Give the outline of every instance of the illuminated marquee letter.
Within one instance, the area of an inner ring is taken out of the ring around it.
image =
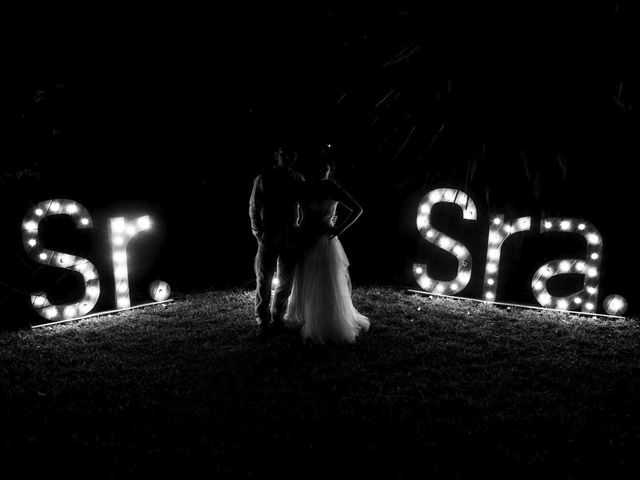
[[[432,227],[430,223],[430,213],[433,206],[438,203],[453,203],[460,207],[463,213],[463,218],[467,220],[476,220],[477,212],[473,200],[464,193],[455,189],[437,189],[425,194],[419,206],[417,220],[417,226],[421,236],[431,243],[454,255],[459,263],[456,277],[451,281],[439,281],[427,276],[427,266],[422,264],[414,264],[413,268],[414,276],[421,287],[426,291],[441,294],[456,294],[465,288],[470,280],[472,268],[472,259],[469,250],[463,245]]]
[[[504,216],[500,215],[494,217],[490,225],[489,232],[487,255],[483,293],[485,300],[491,302],[495,300],[498,282],[501,251],[502,246],[506,239],[513,234],[530,230],[531,226],[531,217],[521,217],[507,224],[504,223]]]
[[[26,214],[23,224],[23,244],[29,256],[37,262],[45,265],[72,270],[81,274],[84,280],[85,292],[80,302],[57,305],[51,304],[45,292],[31,295],[31,302],[37,313],[50,320],[64,320],[85,315],[96,305],[100,292],[99,276],[96,267],[86,259],[72,255],[43,248],[40,243],[39,234],[39,225],[41,220],[48,216],[59,215],[70,215],[78,229],[92,228],[92,220],[87,210],[77,202],[65,199],[55,199],[42,202],[37,205]]]
[[[143,216],[133,221],[126,222],[124,217],[111,218],[111,232],[112,254],[114,269],[114,273],[116,292],[116,303],[118,308],[126,308],[130,307],[129,283],[128,278],[127,253],[126,252],[127,246],[130,240],[141,231],[148,230],[151,226],[151,222],[149,216]]]
[[[594,312],[597,306],[601,258],[603,245],[601,236],[594,226],[585,221],[570,219],[549,218],[541,220],[541,233],[556,231],[581,234],[586,240],[587,244],[586,250],[587,254],[586,260],[576,259],[564,259],[548,262],[537,270],[532,279],[532,286],[533,292],[538,302],[545,307],[567,310],[577,308],[584,312]],[[549,294],[546,286],[549,279],[559,274],[577,274],[584,274],[584,288],[578,292],[566,297],[555,297]]]

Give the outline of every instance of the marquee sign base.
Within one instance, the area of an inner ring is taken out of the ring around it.
[[[54,325],[80,320],[96,317],[108,315],[118,313],[130,310],[138,309],[151,306],[164,304],[173,303],[175,299],[169,299],[167,300],[154,302],[137,305],[125,308],[116,309],[107,311],[102,311],[97,313],[73,318],[52,322],[35,325],[30,326],[32,329],[44,327],[48,327]]]
[[[574,315],[579,315],[591,317],[625,320],[625,317],[613,315],[577,311],[563,310],[556,308],[548,308],[529,305],[516,304],[503,302],[489,301],[467,297],[455,296],[433,293],[421,290],[408,289],[404,292],[409,293],[418,294],[429,297],[434,296],[448,298],[455,300],[469,301],[479,303],[507,307],[513,307],[523,309],[536,310]]]

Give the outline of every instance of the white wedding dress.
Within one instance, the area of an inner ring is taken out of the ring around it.
[[[333,227],[337,203],[334,199],[307,202],[303,207],[303,220],[302,229],[305,246],[303,255],[296,267],[293,287],[285,319],[290,323],[301,325],[301,332],[304,340],[315,344],[336,343],[353,343],[360,332],[368,330],[370,324],[368,318],[357,311],[352,302],[350,277],[348,271],[349,263],[343,248],[337,237],[330,238],[326,233],[328,227]]]

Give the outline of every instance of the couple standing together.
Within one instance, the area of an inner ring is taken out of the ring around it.
[[[300,327],[304,341],[316,344],[335,343],[353,343],[358,333],[369,329],[369,319],[354,308],[351,297],[351,285],[348,269],[349,263],[338,237],[355,222],[362,212],[361,206],[335,182],[329,179],[332,166],[326,158],[314,159],[305,178],[293,169],[297,158],[297,153],[281,146],[275,153],[275,166],[255,178],[249,208],[252,231],[259,244],[255,260],[256,287],[255,300],[255,312],[259,336],[285,329],[285,322]],[[336,222],[337,203],[344,205],[349,212],[345,218]],[[277,271],[278,280],[271,305],[272,280]]]

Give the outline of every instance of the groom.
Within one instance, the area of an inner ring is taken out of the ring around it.
[[[286,310],[288,298],[291,292],[297,254],[298,218],[298,193],[304,177],[293,169],[298,153],[286,147],[278,147],[274,155],[275,164],[255,178],[251,195],[249,211],[252,232],[259,243],[254,265],[256,278],[255,307],[255,316],[258,327],[257,336],[262,337],[272,331],[283,329],[283,317]],[[277,268],[278,283],[275,289],[273,303],[270,309],[272,281]]]

